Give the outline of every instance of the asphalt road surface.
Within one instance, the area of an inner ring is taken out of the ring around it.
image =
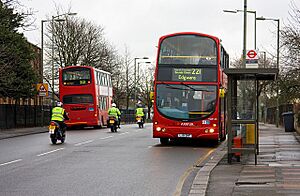
[[[48,133],[44,133],[0,140],[0,195],[10,196],[11,195],[31,195],[98,195],[142,196],[140,195],[163,196],[174,195],[188,190],[192,179],[188,180],[197,170],[191,169],[197,163],[203,160],[215,148],[199,144],[177,143],[165,146],[160,145],[159,140],[152,138],[152,124],[146,124],[144,129],[139,129],[137,125],[123,125],[117,133],[111,133],[109,129],[95,129],[71,130],[67,132],[66,144],[51,145]]]

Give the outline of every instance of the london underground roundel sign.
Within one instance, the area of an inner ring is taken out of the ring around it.
[[[246,59],[250,60],[253,59],[258,59],[257,52],[254,50],[248,50],[246,54]]]

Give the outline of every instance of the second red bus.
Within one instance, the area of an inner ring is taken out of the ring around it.
[[[64,109],[68,112],[70,119],[66,121],[67,127],[81,126],[79,127],[92,126],[96,128],[107,125],[108,109],[111,105],[112,98],[113,94],[111,78],[111,73],[88,66],[71,66],[60,69],[59,86],[59,91],[60,99],[63,103]]]

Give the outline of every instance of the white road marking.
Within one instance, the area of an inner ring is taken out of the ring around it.
[[[54,150],[44,153],[37,155],[38,156],[43,156],[57,151],[62,150],[65,148],[60,148],[55,150]]]
[[[109,137],[99,138],[103,140],[106,139],[114,137],[112,136],[107,136]]]
[[[75,146],[80,146],[81,145],[90,143],[94,141],[95,140],[87,140],[89,141],[85,141],[80,143],[75,144]]]
[[[148,148],[152,148],[154,146],[148,146]]]
[[[118,135],[122,135],[130,133],[128,132],[123,132],[125,133],[121,133]]]
[[[0,164],[0,166],[2,166],[14,163],[21,161],[22,161],[22,159],[19,159],[15,160],[8,162]]]

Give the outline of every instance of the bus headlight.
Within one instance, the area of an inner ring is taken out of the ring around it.
[[[160,132],[158,131],[161,131],[161,127],[157,127],[156,130],[156,131]]]
[[[210,131],[207,129],[205,129],[205,133],[208,133]]]
[[[212,129],[209,129],[210,134],[211,133],[214,133],[214,129],[210,128]]]

